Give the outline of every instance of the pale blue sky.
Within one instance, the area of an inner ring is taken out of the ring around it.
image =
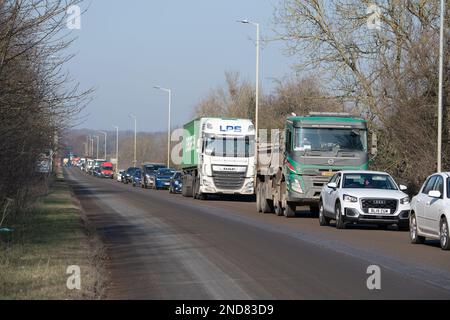
[[[132,129],[132,121],[127,117],[131,111],[139,117],[138,127],[139,131],[153,131],[166,130],[167,116],[167,94],[153,89],[154,84],[173,89],[172,120],[175,126],[190,120],[195,104],[213,88],[224,83],[224,71],[238,71],[246,79],[254,82],[255,72],[255,30],[254,26],[235,23],[237,19],[247,18],[261,23],[262,38],[272,35],[272,19],[277,0],[189,0],[154,1],[150,0],[92,0],[88,11],[82,16],[81,29],[74,31],[73,35],[78,37],[71,50],[78,55],[68,64],[70,72],[83,88],[96,87],[95,99],[84,112],[91,114],[80,127],[111,130],[113,125],[119,125],[122,130]],[[293,61],[283,54],[283,43],[272,42],[264,46],[261,55],[261,85],[266,92],[273,87],[273,78],[280,78],[291,72]]]

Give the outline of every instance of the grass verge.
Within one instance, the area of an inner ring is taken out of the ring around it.
[[[14,230],[9,233],[0,233],[0,299],[100,299],[103,294],[103,270],[102,266],[103,252],[101,243],[82,218],[81,210],[63,177],[60,173],[52,182],[49,194],[41,198],[35,206],[31,209],[8,218],[5,225]],[[68,267],[73,265],[80,266],[81,289],[68,290],[66,283],[71,275],[66,273]]]

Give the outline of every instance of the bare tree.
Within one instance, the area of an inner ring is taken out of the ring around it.
[[[42,180],[36,172],[36,161],[41,153],[49,149],[57,150],[57,139],[76,117],[85,104],[89,102],[90,91],[80,91],[77,84],[63,70],[63,65],[72,57],[66,53],[73,40],[66,28],[67,10],[71,5],[80,4],[80,0],[2,0],[0,4],[0,120],[2,124],[0,128],[0,169],[2,173],[0,184],[0,201],[9,197],[15,200],[16,207],[28,200],[30,187]]]
[[[320,72],[333,96],[344,100],[346,107],[367,116],[370,128],[381,135],[380,153],[375,164],[377,168],[389,170],[405,178],[414,185],[426,175],[435,170],[436,128],[438,36],[439,24],[439,2],[418,0],[377,1],[375,7],[372,1],[362,0],[284,0],[277,11],[275,19],[278,27],[278,37],[286,42],[288,53],[298,57],[297,72]],[[444,157],[446,167],[450,165],[447,147]],[[448,15],[447,13],[446,28],[448,34]],[[446,60],[448,66],[448,50]]]

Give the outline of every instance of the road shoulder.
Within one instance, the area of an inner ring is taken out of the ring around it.
[[[7,226],[12,229],[12,233],[0,233],[0,295],[0,299],[102,299],[104,288],[104,272],[103,268],[104,252],[102,244],[93,230],[86,221],[80,206],[67,183],[61,174],[53,180],[48,194],[40,198],[36,204],[30,209],[10,217],[6,222]],[[78,268],[80,272],[79,283],[76,277]],[[77,288],[80,283],[80,289]]]

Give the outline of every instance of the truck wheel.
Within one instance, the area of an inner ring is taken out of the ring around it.
[[[194,180],[193,186],[194,184],[193,197],[194,199],[198,199],[199,193],[199,181],[196,177]]]
[[[296,215],[296,205],[291,203],[287,202],[286,208],[284,209],[284,213],[285,217],[289,218],[291,217],[295,217]]]
[[[193,185],[192,180],[190,175],[186,175],[183,177],[182,192],[182,196],[187,197],[192,197],[193,195]],[[190,188],[188,188],[188,185],[190,185]]]
[[[197,199],[204,201],[208,200],[208,195],[203,193],[199,193],[197,197]]]
[[[325,215],[322,200],[319,204],[319,222],[320,226],[329,226],[330,222],[330,218],[326,217]]]
[[[340,203],[337,203],[335,208],[336,220],[336,228],[339,229],[345,229],[346,226],[342,215],[342,211]]]
[[[277,204],[274,204],[274,211],[277,216],[283,216],[284,214],[282,207],[280,202],[277,202]]]
[[[262,198],[261,189],[261,183],[259,182],[257,182],[256,191],[256,208],[258,213],[261,213],[262,211],[262,207],[261,202]]]
[[[272,201],[266,198],[266,183],[263,183],[261,187],[261,208],[263,213],[274,213],[274,206]]]
[[[448,223],[446,218],[442,218],[440,222],[440,243],[442,250],[449,250],[450,248],[450,240]]]

